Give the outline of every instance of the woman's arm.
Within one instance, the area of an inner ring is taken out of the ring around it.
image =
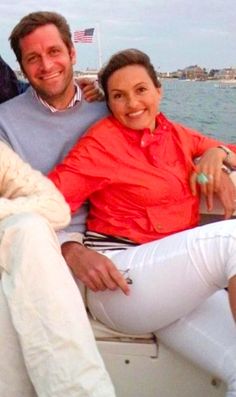
[[[60,192],[56,188],[53,183],[44,176],[38,171],[32,169],[29,164],[23,162],[17,154],[4,143],[0,142],[0,220],[7,216],[21,212],[37,212],[46,218],[56,230],[65,227],[70,221],[70,212],[69,208]]]
[[[210,212],[213,208],[213,195],[217,194],[225,210],[225,219],[230,218],[235,210],[236,208],[236,189],[229,176],[225,171],[235,168],[236,164],[236,154],[225,146],[219,146],[211,148],[205,151],[197,163],[195,169],[190,178],[190,184],[193,194],[196,194],[199,175],[206,177],[206,183],[200,184],[201,191],[206,197],[207,208]],[[236,148],[231,146],[234,150]]]
[[[202,194],[204,194],[206,198],[207,207],[209,211],[213,209],[213,193],[217,194],[225,210],[225,218],[230,218],[236,207],[236,189],[229,177],[222,169],[224,165],[235,167],[236,163],[236,145],[226,145],[221,141],[208,137],[196,131],[180,125],[181,130],[181,134],[185,134],[188,143],[191,148],[192,170],[190,177],[190,187],[193,194],[196,195],[199,186]],[[229,157],[226,152],[227,148],[231,149],[231,153]],[[194,164],[194,160],[199,157],[198,162]],[[179,127],[177,124],[177,131]],[[225,151],[222,147],[226,149]]]

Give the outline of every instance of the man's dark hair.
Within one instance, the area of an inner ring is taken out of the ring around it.
[[[69,26],[65,18],[61,15],[54,12],[42,11],[31,13],[22,18],[12,31],[9,38],[11,47],[13,50],[20,65],[22,66],[22,57],[20,45],[20,40],[38,28],[50,24],[52,24],[56,26],[58,30],[63,41],[69,50],[73,47],[73,43]]]

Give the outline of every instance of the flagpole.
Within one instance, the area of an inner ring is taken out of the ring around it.
[[[96,30],[97,36],[96,34],[97,39],[98,53],[98,62],[99,70],[102,66],[102,52],[101,48],[100,31],[100,26],[97,22],[96,26]]]

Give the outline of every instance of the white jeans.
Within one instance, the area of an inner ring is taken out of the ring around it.
[[[7,397],[75,397],[115,397],[114,390],[97,348],[80,293],[63,258],[60,253],[60,247],[56,236],[46,220],[38,215],[30,214],[21,214],[9,217],[0,222],[0,268],[1,272],[0,293],[0,397]]]
[[[132,280],[130,296],[126,296],[119,290],[94,293],[88,290],[88,306],[92,314],[98,319],[110,327],[124,332],[133,333],[155,332],[164,343],[178,351],[203,368],[218,376],[228,384],[228,390],[227,397],[236,397],[236,328],[229,307],[226,291],[216,292],[227,286],[229,278],[236,275],[236,221],[232,220],[212,224],[176,234],[161,240],[125,250],[105,253],[116,265],[124,273]]]

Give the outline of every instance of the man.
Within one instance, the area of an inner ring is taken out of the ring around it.
[[[12,217],[4,225],[4,234],[1,239],[0,252],[0,262],[14,263],[7,274],[2,270],[0,293],[2,311],[0,315],[0,331],[5,345],[0,347],[0,362],[3,367],[0,372],[0,385],[1,397],[34,396],[36,391],[38,396],[70,396],[113,397],[114,393],[110,380],[97,350],[79,292],[57,246],[53,233],[43,221],[35,221],[34,217],[23,222]],[[73,65],[75,61],[75,50],[72,44],[70,30],[64,18],[56,13],[46,12],[37,12],[28,15],[21,20],[11,33],[10,41],[22,70],[32,86],[24,94],[0,105],[0,138],[10,144],[15,151],[35,168],[47,173],[65,154],[90,125],[107,112],[104,104],[100,102],[89,104],[82,98],[80,88],[73,82]],[[75,216],[67,232],[61,233],[62,251],[69,265],[74,264],[73,271],[82,275],[79,279],[86,282],[86,274],[89,274],[87,285],[94,289],[119,287],[125,291],[128,287],[125,280],[112,263],[101,255],[86,249],[78,243],[78,235],[74,236],[74,232],[83,231],[86,212],[86,208]],[[109,275],[106,280],[94,281],[101,266],[106,268]],[[38,250],[32,252],[30,240],[38,239]],[[13,246],[18,254],[17,262],[11,250]]]

